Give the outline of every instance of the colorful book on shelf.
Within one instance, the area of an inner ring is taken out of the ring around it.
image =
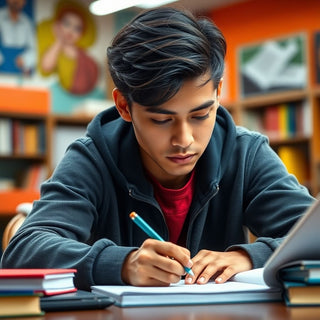
[[[311,109],[312,109],[308,101],[306,100],[304,100],[302,104],[302,112],[303,130],[303,134],[305,137],[309,137],[312,136],[313,132],[312,119],[312,113]]]
[[[13,119],[12,122],[12,146],[13,152],[14,154],[18,154],[21,153],[20,135],[20,121],[16,119]]]
[[[24,139],[23,137],[24,143],[24,154],[29,155],[36,155],[38,152],[38,143],[39,145],[38,138],[38,126],[35,124],[25,124],[23,125],[24,131],[23,129]]]
[[[305,137],[310,137],[312,134],[313,129],[312,126],[311,111],[311,107],[307,100],[302,100],[304,101],[297,102],[296,105],[296,136]]]
[[[306,184],[308,181],[308,164],[307,157],[304,150],[298,147],[294,146],[280,146],[278,149],[278,154],[281,159],[285,165],[289,173],[295,175],[298,180],[301,184]]]
[[[30,292],[0,292],[0,318],[17,317],[21,317],[40,316],[45,313],[41,310],[40,299],[41,294]]]
[[[273,106],[268,106],[265,111],[264,120],[264,125],[266,136],[267,134],[270,139],[278,139],[280,135],[280,120],[279,122],[280,117],[279,113],[279,109],[278,105],[271,105]]]
[[[296,114],[297,112],[297,108],[298,108],[296,103],[288,103],[287,108],[287,136],[291,138],[296,136],[297,134],[297,118]]]
[[[284,139],[286,139],[288,136],[289,129],[288,128],[288,118],[289,114],[288,112],[288,108],[287,104],[281,104],[277,106],[279,114],[279,120],[278,118],[279,124],[279,138]]]
[[[69,292],[73,292],[77,290],[74,285],[73,279],[77,269],[0,269],[0,291],[25,291],[29,290],[42,293],[45,295],[52,295],[65,293]]]
[[[13,150],[12,145],[12,133],[11,135],[12,120],[8,118],[0,118],[0,155],[9,155],[11,154]]]

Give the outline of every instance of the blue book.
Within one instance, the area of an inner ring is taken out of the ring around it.
[[[320,260],[302,260],[289,264],[280,270],[279,275],[280,279],[283,281],[299,282],[307,284],[320,284]]]

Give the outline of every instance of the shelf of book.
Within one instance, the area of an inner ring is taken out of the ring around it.
[[[275,148],[278,146],[285,145],[292,145],[303,144],[307,144],[310,142],[310,138],[305,136],[304,136],[300,135],[302,136],[297,136],[288,138],[278,139],[270,139],[270,145]]]
[[[15,214],[17,205],[22,202],[32,202],[39,197],[39,186],[42,180],[46,178],[47,166],[49,164],[47,151],[50,146],[48,146],[48,115],[24,112],[10,112],[3,110],[0,104],[0,204],[0,215],[11,215]]]
[[[308,95],[309,91],[305,89],[301,89],[299,90],[290,90],[281,92],[271,93],[244,98],[240,100],[241,107],[245,109],[261,107],[267,106],[273,104],[278,104],[285,103],[289,101],[297,101],[305,99]]]
[[[11,155],[25,155],[30,156],[35,155],[45,154],[46,148],[46,117],[38,117],[32,118],[29,116],[24,118],[19,114],[0,114],[0,156]]]
[[[72,115],[62,115],[56,114],[58,115],[52,115],[51,118],[55,125],[56,126],[60,125],[79,126],[87,126],[87,125],[92,119],[94,117],[86,114]]]
[[[39,190],[41,182],[47,178],[50,174],[59,160],[57,157],[62,155],[67,147],[65,140],[69,144],[80,135],[84,135],[88,123],[92,120],[92,116],[86,115],[71,115],[37,114],[22,112],[9,112],[6,110],[2,111],[0,104],[0,210],[0,214],[7,215],[11,215],[15,213],[16,206],[21,202],[33,201],[39,197]],[[57,139],[63,135],[63,141]]]
[[[252,130],[260,132],[269,137],[270,145],[278,154],[286,166],[289,172],[293,174],[298,178],[299,182],[306,186],[314,196],[319,192],[319,184],[318,180],[314,174],[315,168],[314,162],[320,155],[320,133],[314,129],[320,126],[320,113],[319,109],[320,101],[317,97],[320,92],[306,88],[307,89],[292,90],[267,94],[241,99],[238,103],[241,115],[241,120],[240,124]],[[319,135],[317,139],[314,138]]]

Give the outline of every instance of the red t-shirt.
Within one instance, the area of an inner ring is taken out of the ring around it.
[[[181,232],[185,221],[193,198],[194,190],[194,171],[193,171],[188,182],[187,182],[185,186],[180,189],[169,189],[164,187],[157,181],[152,177],[151,178],[154,188],[155,197],[159,204],[163,212],[169,231],[169,242],[177,243],[181,235]]]

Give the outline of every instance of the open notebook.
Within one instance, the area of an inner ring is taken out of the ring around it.
[[[224,284],[217,284],[212,281],[204,285],[185,285],[183,280],[175,284],[172,284],[168,287],[146,287],[124,286],[93,286],[91,290],[95,293],[104,294],[114,299],[116,305],[123,307],[158,305],[179,305],[202,304],[245,302],[278,301],[281,300],[281,290],[277,288],[270,288],[264,283],[262,275],[263,269],[257,269],[245,272]]]

